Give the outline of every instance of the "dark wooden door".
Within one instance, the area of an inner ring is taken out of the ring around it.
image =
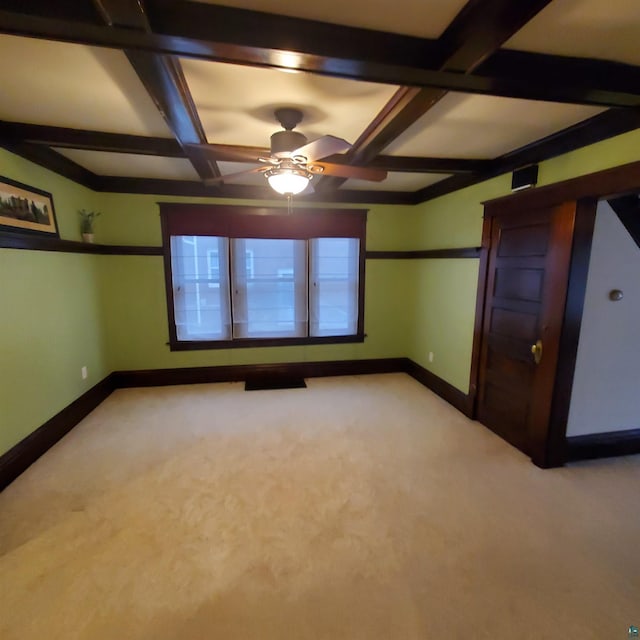
[[[491,218],[491,237],[488,261],[479,374],[477,416],[481,422],[537,462],[544,460],[568,281],[572,236],[576,207],[575,203],[566,203],[558,206],[510,215],[498,215]],[[539,363],[532,349],[538,343]]]

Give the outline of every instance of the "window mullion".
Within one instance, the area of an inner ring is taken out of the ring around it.
[[[225,296],[227,305],[228,313],[227,315],[229,323],[228,339],[233,340],[234,320],[234,311],[232,301],[232,290],[234,286],[233,280],[233,276],[231,268],[231,240],[228,238],[221,238],[221,242],[223,242],[226,249],[225,256],[226,276],[227,288],[225,292]]]
[[[237,238],[232,238],[230,241],[230,262],[232,289],[231,290],[231,304],[233,311],[232,338],[243,338],[247,336],[248,311],[247,304],[247,289],[246,270],[244,260],[244,240]]]
[[[312,283],[311,278],[311,240],[306,240],[306,274],[307,284],[306,309],[307,313],[306,330],[306,335],[307,337],[311,335],[311,294]]]

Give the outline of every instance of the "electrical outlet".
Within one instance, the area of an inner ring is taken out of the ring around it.
[[[430,363],[433,362],[434,358],[434,353],[430,351],[428,354],[428,360]]]
[[[83,366],[81,369],[81,375],[83,380],[88,378],[88,371],[86,366]]]

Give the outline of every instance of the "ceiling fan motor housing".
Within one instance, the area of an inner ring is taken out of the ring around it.
[[[307,143],[307,138],[299,132],[288,130],[283,131],[278,131],[271,136],[271,155],[278,157],[289,157],[293,151],[303,146]]]

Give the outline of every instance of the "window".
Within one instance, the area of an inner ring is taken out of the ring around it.
[[[229,306],[226,301],[229,295],[229,283],[225,266],[228,249],[228,242],[226,238],[201,236],[172,236],[171,241],[172,269],[172,289],[174,301],[174,320],[177,340],[224,340],[230,338],[230,323]]]
[[[232,255],[237,256],[232,262],[233,296],[233,338],[265,338],[302,337],[306,336],[307,314],[307,250],[306,241],[290,239],[232,239]],[[246,267],[249,253],[253,256],[253,268],[250,272]]]
[[[364,239],[366,212],[354,210],[324,212],[297,210],[292,214],[247,207],[220,207],[204,205],[171,205],[162,203],[161,207],[169,315],[170,344],[172,349],[209,348],[266,344],[295,344],[363,341]]]
[[[207,250],[207,270],[209,274],[209,278],[210,282],[208,284],[209,288],[219,288],[219,277],[220,273],[219,256],[219,252],[218,248]],[[194,241],[198,236],[193,236]]]
[[[355,238],[318,238],[310,240],[311,257],[310,262],[310,279],[313,293],[309,299],[311,321],[310,326],[310,336],[321,336],[343,335],[356,333],[358,314],[358,291],[359,241]]]

